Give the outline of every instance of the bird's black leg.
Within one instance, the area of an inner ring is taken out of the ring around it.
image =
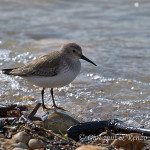
[[[44,103],[44,92],[45,88],[43,88],[41,92],[42,98],[42,105],[43,109],[47,109]]]
[[[53,102],[53,106],[56,107],[57,107],[54,99],[53,92],[53,88],[51,88],[51,94]]]
[[[53,102],[53,107],[59,109],[66,111],[62,108],[57,106],[54,99],[53,92],[53,88],[51,88],[51,94]]]

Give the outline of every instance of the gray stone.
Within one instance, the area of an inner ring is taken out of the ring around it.
[[[54,131],[54,132],[59,133],[59,130],[65,134],[70,127],[75,125],[79,123],[80,123],[80,122],[71,116],[65,113],[61,112],[55,112],[51,114],[44,120],[44,127],[47,129]]]
[[[19,148],[15,148],[12,150],[28,150],[30,149]]]
[[[0,150],[7,150],[4,148],[0,147]]]
[[[28,150],[28,146],[24,143],[20,142],[19,143],[15,143],[11,146],[14,148],[18,148],[27,149]]]
[[[43,145],[43,141],[42,141],[38,139],[30,139],[30,140],[28,144],[29,148],[32,149],[38,149],[42,148]]]
[[[19,132],[13,136],[13,139],[16,143],[21,142],[27,144],[30,138],[30,137],[26,132],[22,131],[20,132]]]

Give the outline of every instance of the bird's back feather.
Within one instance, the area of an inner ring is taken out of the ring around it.
[[[18,76],[55,76],[58,72],[58,70],[60,63],[61,56],[59,52],[57,51],[53,51],[55,52],[52,52],[46,55],[44,55],[32,61],[26,65],[22,67],[15,68],[9,69],[3,69],[2,71],[4,74]]]

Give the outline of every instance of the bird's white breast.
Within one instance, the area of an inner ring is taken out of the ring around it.
[[[47,88],[52,88],[61,87],[66,85],[72,82],[76,77],[79,73],[81,68],[81,64],[80,61],[77,61],[75,62],[70,66],[64,64],[65,66],[61,68],[60,69],[60,70],[56,76],[49,77],[45,76],[47,77],[41,76],[35,76],[25,77],[28,81],[40,87]]]

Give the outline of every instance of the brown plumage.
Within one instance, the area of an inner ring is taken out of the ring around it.
[[[15,68],[9,69],[4,69],[2,70],[4,74],[12,75],[17,76],[27,76],[25,77],[30,76],[53,76],[57,75],[58,71],[58,66],[60,63],[60,58],[58,57],[62,57],[61,56],[59,51],[55,51],[53,52],[52,52],[46,55],[40,57],[32,61],[26,65],[22,67]]]

